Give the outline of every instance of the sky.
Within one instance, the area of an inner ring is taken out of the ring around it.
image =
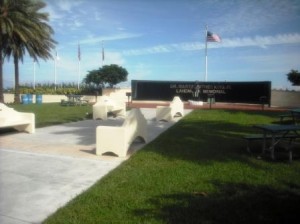
[[[20,66],[20,83],[24,84],[43,83],[78,83],[92,70],[98,69],[104,65],[116,64],[128,70],[128,81],[118,85],[122,87],[129,87],[132,80],[206,81],[271,81],[273,89],[300,89],[291,85],[286,75],[291,69],[300,70],[300,0],[294,0],[157,0],[43,0],[48,5],[43,11],[49,12],[49,22],[55,33],[53,37],[58,43],[52,52],[54,60],[40,61],[34,64],[32,59],[26,55]],[[4,62],[4,86],[10,86],[14,84],[14,71],[13,60]],[[206,45],[206,25],[208,31],[218,35],[221,39],[221,43],[213,42],[207,42],[207,80],[206,75],[205,51]],[[80,46],[80,62],[78,58],[78,50]],[[104,50],[104,61],[102,56]]]

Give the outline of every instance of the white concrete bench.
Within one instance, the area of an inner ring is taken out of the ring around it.
[[[167,121],[172,121],[177,116],[183,116],[184,114],[184,105],[180,98],[177,96],[175,96],[169,106],[157,106],[156,109],[156,120],[158,121],[162,120]]]
[[[138,108],[135,108],[130,110],[122,125],[123,126],[98,126],[96,129],[96,155],[101,155],[106,152],[111,152],[115,154],[120,157],[126,157],[129,147],[135,139],[139,137],[145,142],[147,142],[147,122],[144,116]]]
[[[11,127],[19,131],[24,131],[30,133],[34,133],[35,131],[35,115],[32,113],[19,112],[14,110],[13,108],[8,107],[2,103],[0,103],[0,128],[4,128]]]
[[[97,101],[93,106],[93,118],[94,120],[98,119],[107,120],[108,116],[108,113],[112,113],[115,116],[121,116],[125,117],[126,115],[126,103],[124,102],[120,102],[112,99],[106,96],[100,96],[102,97],[98,97]]]

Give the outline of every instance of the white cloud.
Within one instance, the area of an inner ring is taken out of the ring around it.
[[[84,26],[83,25],[83,23],[78,20],[75,20],[74,22],[74,26],[77,28]]]
[[[257,56],[259,55],[245,56],[239,56],[240,61],[257,66],[262,68],[262,67],[266,68],[267,71],[274,74],[278,73],[279,71],[283,74],[287,73],[292,69],[298,69],[300,65],[299,66],[298,60],[299,56],[300,55],[295,52],[294,53],[288,52],[276,52],[278,53],[274,53],[267,55],[263,55]],[[260,71],[262,70],[261,68]]]
[[[64,16],[56,10],[52,4],[47,3],[47,5],[44,11],[48,13],[49,13],[49,19],[51,22],[59,20]]]
[[[76,7],[82,3],[82,1],[77,0],[73,1],[75,0],[56,0],[58,1],[54,1],[56,2],[59,9],[63,11],[71,12],[72,8]]]
[[[101,21],[101,15],[97,10],[94,14],[94,19],[97,21]]]
[[[129,80],[138,79],[136,80],[142,79],[146,79],[152,72],[150,68],[146,65],[142,63],[139,63],[135,65],[134,64],[133,68],[129,68],[129,73],[128,80]]]
[[[116,64],[121,65],[125,64],[125,60],[120,53],[116,52],[105,52],[105,57],[104,64]],[[100,52],[99,54],[99,58],[102,58],[102,56]]]
[[[210,5],[212,9],[210,9],[212,14],[217,15],[207,19],[208,24],[210,25],[222,34],[233,35],[251,32],[254,31],[263,30],[269,27],[273,27],[276,29],[277,24],[286,21],[288,21],[299,16],[299,3],[296,1],[284,1],[280,0],[264,1],[243,0],[241,1],[227,1],[219,0],[214,2],[212,1],[205,3]]]
[[[273,36],[261,36],[240,38],[224,39],[223,38],[222,43],[208,43],[210,48],[225,48],[248,47],[266,47],[271,45],[290,44],[300,44],[300,34],[296,33],[294,34],[285,34]],[[168,53],[176,51],[189,51],[200,50],[205,48],[205,43],[197,42],[187,42],[183,43],[171,44],[163,45],[159,45],[147,48],[127,50],[122,53],[127,56],[132,56],[163,53]]]
[[[126,33],[122,33],[118,34],[109,36],[101,36],[97,37],[91,36],[85,39],[81,40],[80,39],[80,43],[85,44],[92,44],[99,43],[103,41],[111,41],[125,39],[137,38],[142,36],[142,34]]]
[[[80,20],[81,12],[80,14],[80,9],[78,9],[78,6],[84,2],[78,0],[74,1],[66,0],[58,0],[52,1],[46,0],[47,6],[46,4],[46,8],[42,11],[49,13],[49,19],[51,24],[55,29],[56,32],[65,32],[69,29],[71,30],[75,30],[83,26],[83,22]],[[78,12],[75,10],[77,9],[79,10]]]
[[[300,43],[300,34],[295,33],[297,34],[287,34],[272,36],[257,36],[253,38],[242,38],[224,39],[222,45],[217,47],[246,47],[253,46],[262,47],[266,47],[270,45],[291,44],[296,44]]]

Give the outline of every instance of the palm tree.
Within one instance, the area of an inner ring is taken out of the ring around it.
[[[25,0],[0,0],[1,14],[4,19],[0,25],[7,29],[2,30],[3,36],[0,40],[2,47],[1,51],[3,56],[7,56],[8,60],[12,56],[14,61],[15,73],[15,102],[20,103],[19,82],[19,60],[23,61],[23,58],[26,52],[37,62],[38,58],[47,59],[52,58],[51,51],[55,46],[55,41],[51,37],[54,33],[53,29],[48,24],[48,14],[44,12],[39,11],[47,5],[41,1]],[[3,94],[3,87],[0,86],[0,92],[2,89],[2,96]]]
[[[3,65],[5,56],[4,54],[4,50],[8,36],[8,35],[11,31],[12,33],[13,25],[11,18],[15,17],[17,16],[16,12],[18,11],[18,7],[12,7],[12,5],[13,1],[5,0],[0,0],[0,28],[1,26],[0,33],[0,102],[4,102],[3,91]]]
[[[0,41],[0,103],[4,103],[3,86],[4,88],[3,81],[3,62],[2,49],[2,45]]]

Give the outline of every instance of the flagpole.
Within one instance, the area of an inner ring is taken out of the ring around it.
[[[54,67],[54,86],[56,92],[56,84],[57,70],[57,51],[55,51]]]
[[[104,64],[104,53],[103,40],[102,42],[102,68]]]
[[[77,87],[79,90],[80,83],[79,85],[80,81],[80,75],[81,77],[80,72],[80,65],[81,57],[80,46],[78,42],[78,80]]]
[[[79,90],[80,83],[79,85],[80,81],[80,59],[78,62],[78,82],[77,87]]]
[[[206,24],[205,40],[205,81],[207,81],[207,66],[208,62],[207,51],[207,38],[208,28]]]

